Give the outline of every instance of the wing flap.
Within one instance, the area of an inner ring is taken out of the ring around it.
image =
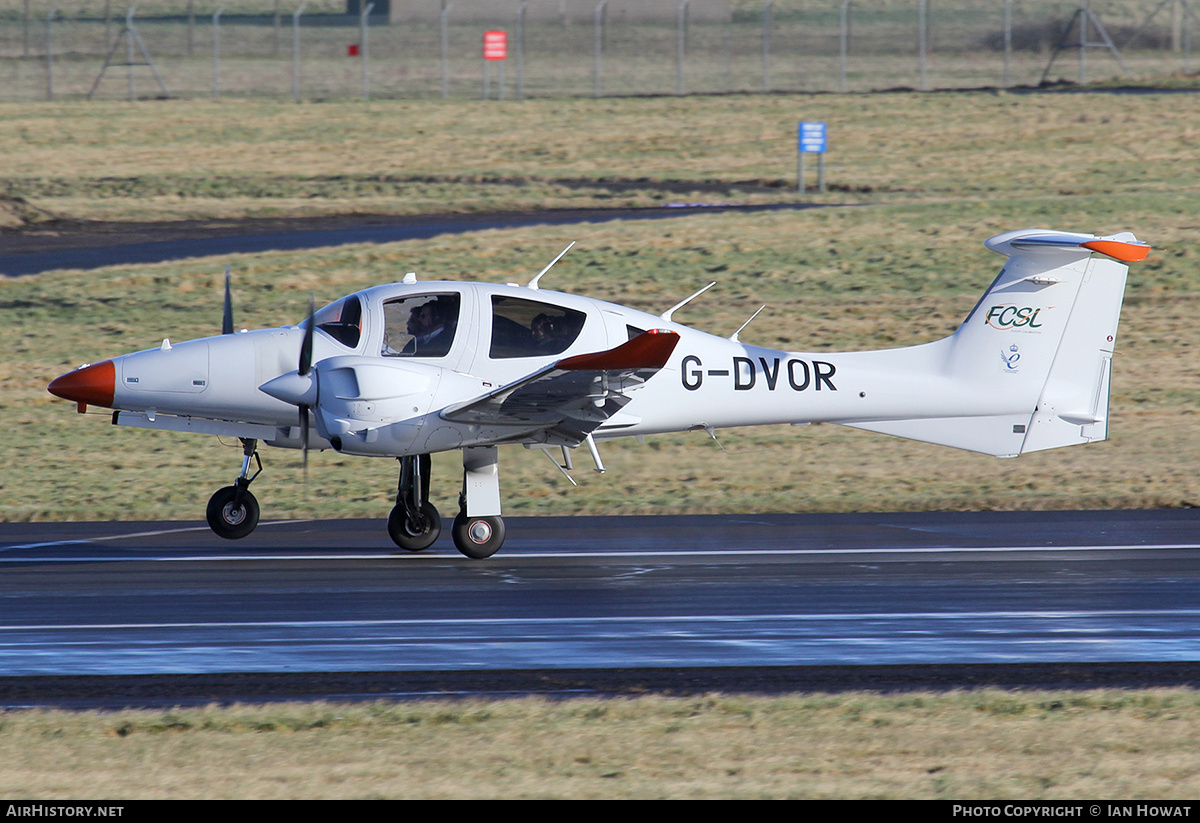
[[[481,426],[510,426],[542,431],[560,441],[578,442],[615,415],[632,399],[631,395],[666,364],[680,339],[676,332],[656,329],[648,331],[613,349],[569,357],[483,396],[447,407],[439,415],[447,421]]]

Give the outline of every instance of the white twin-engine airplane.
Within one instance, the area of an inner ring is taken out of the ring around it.
[[[985,245],[1009,259],[997,278],[955,333],[937,342],[894,350],[815,354],[765,349],[672,323],[672,315],[692,297],[658,316],[597,300],[542,290],[538,282],[562,254],[525,286],[405,280],[367,289],[311,313],[302,325],[234,333],[227,271],[224,335],[157,347],[81,367],[52,381],[49,392],[77,403],[112,408],[114,425],[240,437],[244,452],[239,477],[213,495],[207,507],[208,524],[223,538],[243,538],[257,526],[260,507],[248,487],[262,470],[257,444],[302,449],[332,449],[345,454],[397,458],[400,464],[397,500],[388,522],[389,535],[403,549],[419,552],[439,537],[442,520],[428,498],[430,453],[460,448],[465,474],[452,538],[468,558],[490,557],[504,541],[496,446],[509,443],[548,450],[561,446],[564,475],[572,467],[570,450],[586,444],[598,471],[604,471],[596,442],[615,437],[764,424],[830,422],[1002,457],[1106,439],[1112,357],[1128,263],[1144,260],[1150,248],[1128,232],[1107,236],[1028,229],[992,237]]]

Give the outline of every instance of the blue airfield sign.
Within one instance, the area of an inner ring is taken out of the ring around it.
[[[827,132],[826,123],[822,121],[800,121],[798,131],[797,188],[802,194],[805,190],[804,169],[804,154],[809,153],[816,153],[818,157],[818,192],[825,192],[824,169],[824,155],[827,150]]]
[[[807,153],[817,153],[822,154],[827,151],[827,131],[825,122],[813,121],[808,122],[802,121],[799,125],[799,151]]]

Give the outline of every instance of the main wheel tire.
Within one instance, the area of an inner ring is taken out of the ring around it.
[[[225,539],[240,539],[250,534],[258,525],[260,514],[260,507],[254,495],[244,488],[237,503],[238,489],[234,486],[227,486],[220,489],[212,495],[207,505],[206,516],[208,524],[214,533]]]
[[[473,559],[484,559],[493,555],[503,544],[505,537],[505,528],[502,518],[497,516],[469,517],[460,512],[453,524],[452,535],[455,545],[462,554]]]
[[[435,507],[427,501],[421,507],[419,512],[411,516],[405,508],[398,505],[391,511],[388,521],[388,532],[393,541],[402,549],[414,552],[424,550],[433,544],[441,534],[442,526],[440,515]]]

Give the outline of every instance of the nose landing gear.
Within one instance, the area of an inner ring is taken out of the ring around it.
[[[388,532],[393,541],[402,549],[414,552],[421,551],[432,545],[440,535],[442,528],[440,516],[437,510],[428,500],[431,459],[428,454],[398,458],[401,466],[395,506],[392,510],[388,520]]]
[[[232,485],[217,490],[209,500],[206,511],[207,522],[214,533],[225,539],[240,539],[250,534],[259,525],[260,507],[255,497],[249,490],[250,483],[262,472],[262,463],[257,452],[257,439],[241,438],[244,455],[241,473]],[[257,471],[250,475],[250,462],[252,458],[257,462]]]

